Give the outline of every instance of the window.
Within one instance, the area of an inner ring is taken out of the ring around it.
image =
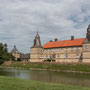
[[[49,54],[48,57],[49,58],[50,58]]]
[[[71,51],[73,51],[73,47],[71,47]]]
[[[56,54],[52,54],[52,58],[55,58],[56,56]]]
[[[67,55],[66,53],[65,58],[68,58],[68,54]]]
[[[46,55],[46,58],[48,58],[48,55]]]
[[[50,55],[50,58],[52,58],[52,55]]]
[[[46,57],[47,56],[43,57],[46,58]]]
[[[53,50],[56,51],[58,51],[58,49]]]
[[[88,49],[88,45],[85,45],[85,48]]]
[[[76,50],[79,50],[79,47],[77,47]]]
[[[47,58],[47,55],[45,55],[44,58]]]
[[[40,57],[41,58],[43,58],[42,54]]]
[[[69,48],[66,48],[66,52],[68,49]]]
[[[57,53],[56,58],[59,58],[59,54],[58,55]]]
[[[59,49],[56,49],[56,51],[59,51]]]
[[[43,52],[43,50],[40,51]]]
[[[76,54],[76,58],[79,58],[79,56],[80,55]]]

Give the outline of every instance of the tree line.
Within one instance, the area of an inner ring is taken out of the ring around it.
[[[1,64],[5,61],[14,60],[14,56],[10,53],[8,52],[8,48],[6,42],[5,44],[1,43],[0,44],[0,64]]]

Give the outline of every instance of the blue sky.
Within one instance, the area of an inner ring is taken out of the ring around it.
[[[86,36],[87,27],[90,22],[90,0],[0,0],[0,42],[7,43],[8,45],[9,51],[14,47],[12,46],[16,45],[20,52],[29,53],[30,51],[30,47],[32,46],[34,37],[35,37],[37,31],[37,27],[38,29],[41,37],[42,45],[51,40],[54,40],[54,38],[58,38],[60,40],[66,39],[64,40],[70,39],[70,36],[74,35],[76,39],[77,38],[81,38]]]

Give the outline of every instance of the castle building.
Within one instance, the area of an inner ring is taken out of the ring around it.
[[[74,39],[74,35],[73,37],[72,35],[70,40],[57,41],[59,40],[56,38],[55,41],[51,41],[46,43],[46,44],[42,46],[41,44],[40,37],[38,33],[38,31],[36,36],[37,37],[35,37],[33,46],[30,48],[30,62],[44,62],[46,60],[50,59],[52,63],[53,62],[78,62],[89,63],[90,61],[90,26],[89,24],[87,31],[87,33],[86,38],[84,38]]]
[[[30,59],[30,54],[26,54],[20,53],[16,47],[15,45],[14,47],[11,51],[11,53],[15,58],[16,61],[19,59],[27,61]]]

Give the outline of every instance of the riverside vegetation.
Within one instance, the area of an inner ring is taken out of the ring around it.
[[[69,64],[62,63],[64,64],[58,63],[30,63],[29,61],[27,62],[13,62],[13,63],[9,65],[3,64],[2,67],[10,67],[11,69],[11,67],[19,69],[31,69],[42,70],[46,70],[59,71],[66,71],[69,72],[67,71],[71,72],[75,72],[73,71],[78,72],[85,72],[90,73],[90,65],[88,64],[81,64],[73,63],[74,64],[67,63]]]
[[[32,81],[20,79],[15,78],[5,77],[0,76],[0,90],[90,90],[90,88],[88,87],[74,86],[68,85],[58,84],[50,83],[46,83],[38,81]]]

